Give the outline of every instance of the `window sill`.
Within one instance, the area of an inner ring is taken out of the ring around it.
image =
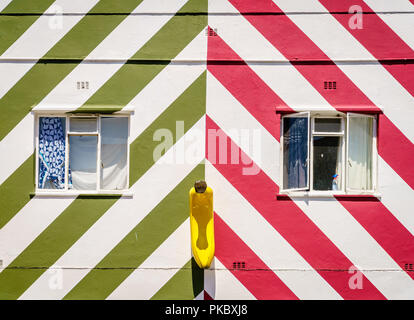
[[[301,191],[297,192],[282,192],[276,194],[277,199],[304,198],[312,198],[317,199],[317,198],[321,199],[335,198],[341,200],[370,200],[377,201],[381,199],[381,194],[376,192],[377,193],[353,193],[335,192],[337,193],[329,192],[318,192]]]
[[[103,191],[97,192],[92,192],[82,191],[78,192],[74,191],[60,192],[53,192],[47,191],[49,192],[36,191],[38,192],[34,192],[30,193],[30,197],[63,197],[61,198],[68,197],[105,197],[109,198],[114,197],[126,197],[133,198],[134,194],[130,191],[126,191],[120,192],[115,191],[101,192]]]

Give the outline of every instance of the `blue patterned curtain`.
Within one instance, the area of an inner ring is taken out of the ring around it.
[[[308,181],[307,161],[308,155],[308,119],[301,117],[296,118],[292,117],[284,118],[284,174],[284,189],[306,188]]]
[[[56,189],[63,189],[65,182],[65,152],[66,148],[65,143],[65,131],[62,122],[65,118],[53,117],[41,117],[39,123],[39,181],[38,185],[41,189],[45,188],[45,184],[49,181]],[[71,181],[71,176],[69,171],[69,181]]]

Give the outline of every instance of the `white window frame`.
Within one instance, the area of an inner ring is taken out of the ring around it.
[[[35,195],[68,195],[91,194],[114,194],[131,195],[129,187],[130,154],[130,133],[131,119],[130,114],[70,114],[70,115],[58,113],[37,113],[35,116],[35,147],[36,151],[35,170]],[[127,157],[127,178],[126,189],[120,190],[109,190],[101,189],[100,183],[101,173],[101,119],[106,117],[122,117],[128,119]],[[39,172],[39,119],[42,117],[54,117],[65,118],[65,142],[66,146],[65,155],[65,187],[62,189],[40,189],[38,186]],[[94,190],[84,190],[68,189],[68,183],[69,155],[70,150],[69,136],[79,136],[82,135],[98,136],[97,147],[97,188]],[[70,118],[96,118],[97,122],[97,131],[91,132],[70,132]]]
[[[377,130],[377,114],[354,113],[328,112],[322,111],[320,112],[300,112],[284,115],[282,114],[280,120],[280,152],[279,156],[280,160],[280,184],[279,193],[295,196],[314,196],[318,197],[323,196],[348,195],[369,195],[380,196],[378,193],[378,169]],[[359,190],[349,189],[347,185],[348,174],[347,170],[349,133],[348,130],[349,116],[365,116],[373,119],[373,145],[372,170],[373,190]],[[283,189],[283,185],[284,177],[283,173],[284,169],[284,156],[283,127],[284,123],[283,119],[287,117],[297,117],[304,114],[309,114],[308,129],[308,187],[295,189]],[[342,162],[341,166],[342,174],[340,186],[338,186],[338,190],[313,190],[313,183],[314,178],[313,173],[313,151],[314,153],[313,140],[313,136],[338,136],[342,137],[341,142],[341,146]],[[341,132],[318,132],[314,131],[316,118],[341,118]]]
[[[280,145],[282,152],[280,152],[280,177],[282,177],[280,184],[280,192],[288,192],[305,191],[309,189],[310,183],[310,150],[309,139],[311,132],[310,130],[311,126],[310,122],[311,120],[311,112],[299,112],[285,115],[281,117],[281,123],[280,128],[281,132],[280,137]],[[307,117],[308,121],[308,133],[307,168],[307,186],[302,188],[295,188],[285,189],[283,188],[284,182],[283,169],[284,171],[284,155],[283,151],[284,139],[284,123],[283,118],[303,118]]]

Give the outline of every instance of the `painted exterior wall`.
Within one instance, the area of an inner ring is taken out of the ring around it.
[[[410,0],[387,1],[383,0],[122,0],[2,0],[0,7],[0,299],[414,299],[414,217],[412,207],[414,175],[410,161],[414,158],[414,35],[414,3]],[[379,192],[376,196],[354,197],[341,196],[317,198],[279,196],[280,112],[305,110],[361,111],[378,113],[378,176]],[[130,191],[124,195],[92,195],[43,196],[34,194],[35,150],[35,116],[38,112],[103,112],[130,112]],[[197,179],[205,179],[214,191],[216,257],[210,270],[200,271],[191,258],[188,191]],[[170,129],[174,143],[160,159],[153,159],[153,151],[160,143],[153,136],[160,129]],[[239,135],[247,131],[255,145],[242,144]],[[324,81],[337,81],[337,90],[324,90]],[[89,89],[78,90],[77,81],[89,81]],[[364,14],[349,13],[351,6],[360,6]],[[215,153],[228,156],[225,164],[215,158]],[[362,29],[352,29],[358,21],[362,18]]]

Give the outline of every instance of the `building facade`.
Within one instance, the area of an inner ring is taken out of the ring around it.
[[[0,299],[414,299],[414,212],[412,208],[414,173],[411,162],[414,157],[414,2],[410,0],[99,0],[1,0],[0,11]],[[214,192],[215,259],[209,269],[201,270],[192,258],[189,217],[189,191],[196,180],[205,180]]]

